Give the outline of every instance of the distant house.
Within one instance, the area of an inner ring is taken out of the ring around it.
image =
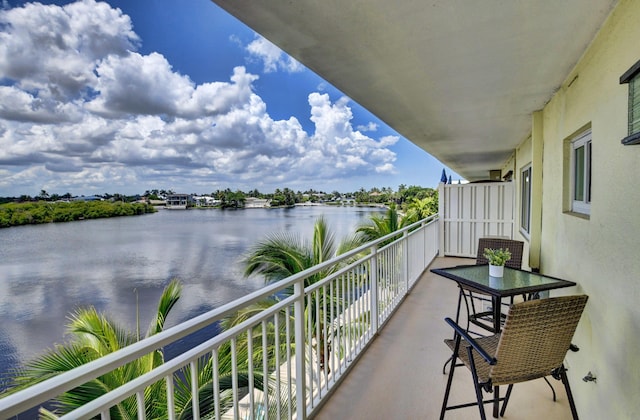
[[[193,198],[194,204],[198,207],[210,207],[215,206],[221,203],[221,200],[215,199],[214,197],[208,196],[194,196]]]
[[[166,200],[165,209],[186,209],[189,203],[193,202],[192,201],[191,195],[187,194],[172,194],[167,196]]]
[[[105,200],[101,197],[95,196],[81,196],[79,197],[73,197],[72,201],[101,201]]]
[[[261,199],[253,197],[248,197],[245,199],[245,203],[244,207],[247,208],[266,208],[270,207],[271,200],[267,199]]]

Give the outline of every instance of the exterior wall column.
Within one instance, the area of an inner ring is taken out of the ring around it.
[[[529,266],[533,269],[541,269],[541,264],[540,258],[541,252],[542,219],[543,181],[543,150],[544,146],[543,123],[543,111],[535,111],[532,116],[531,152],[532,165],[531,195],[530,233]]]

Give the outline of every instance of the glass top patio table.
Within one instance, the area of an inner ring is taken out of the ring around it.
[[[465,265],[446,268],[432,269],[432,272],[457,282],[460,289],[456,319],[457,324],[461,307],[462,289],[477,291],[491,296],[493,314],[494,332],[500,332],[501,328],[500,319],[501,319],[500,306],[502,298],[518,295],[525,295],[526,299],[536,298],[538,292],[561,288],[575,286],[575,282],[560,279],[532,272],[512,268],[504,266],[503,278],[490,277],[488,264],[482,265]],[[493,413],[494,417],[498,418],[498,404],[494,401]],[[495,386],[494,391],[496,399],[499,395],[499,387]]]
[[[560,279],[532,272],[512,268],[508,267],[504,267],[504,274],[502,278],[493,277],[489,276],[489,267],[486,265],[465,265],[446,268],[432,269],[432,272],[455,281],[459,283],[462,287],[467,286],[468,288],[475,289],[495,297],[500,298],[524,294],[530,294],[553,289],[575,286],[575,282]]]

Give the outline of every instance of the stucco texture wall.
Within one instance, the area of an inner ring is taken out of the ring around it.
[[[568,356],[569,376],[581,419],[623,419],[640,418],[640,403],[637,396],[640,385],[640,241],[640,146],[623,146],[620,141],[627,135],[628,101],[628,86],[619,84],[619,77],[640,59],[640,1],[627,0],[620,2],[563,85],[542,111],[544,147],[543,161],[542,221],[540,266],[543,273],[575,281],[579,284],[577,290],[571,289],[553,294],[584,293],[591,297],[574,340],[581,350]],[[567,154],[564,148],[567,139],[578,131],[590,125],[592,132],[592,200],[589,218],[579,217],[566,211],[563,199],[567,186]],[[580,380],[590,371],[597,377],[597,383]]]

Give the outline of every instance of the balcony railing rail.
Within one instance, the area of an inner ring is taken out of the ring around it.
[[[123,366],[238,313],[247,314],[242,322],[179,354],[153,370],[58,418],[100,418],[123,417],[122,412],[129,409],[129,417],[147,418],[150,404],[166,408],[166,418],[211,418],[220,419],[305,418],[316,409],[343,378],[438,253],[439,223],[435,215],[276,283],[136,343],[102,358],[0,399],[0,418],[8,418],[38,407],[62,394]],[[144,392],[157,385],[166,390],[166,400],[148,402]]]

